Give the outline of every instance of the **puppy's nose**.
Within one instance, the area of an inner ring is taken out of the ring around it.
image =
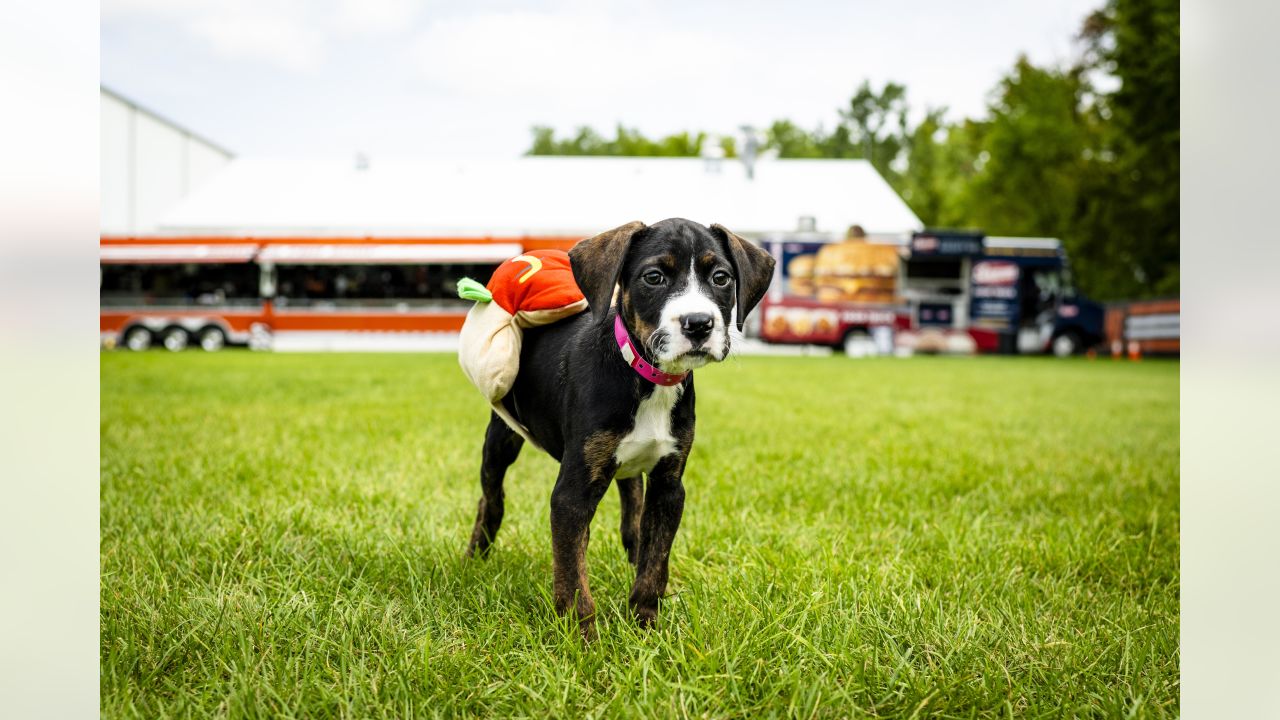
[[[690,313],[680,317],[682,331],[690,340],[697,341],[703,340],[710,336],[714,325],[714,316],[708,313]]]

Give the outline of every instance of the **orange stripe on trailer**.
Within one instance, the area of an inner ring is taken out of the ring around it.
[[[525,238],[517,241],[521,242],[526,252],[541,250],[561,250],[567,252],[583,238],[569,237],[542,237],[540,238]]]
[[[1170,300],[1136,301],[1131,303],[1127,306],[1127,310],[1130,315],[1175,314],[1180,313],[1180,300],[1176,299]]]
[[[242,312],[229,312],[218,310],[179,309],[169,310],[158,309],[152,310],[142,310],[131,309],[122,311],[100,310],[100,332],[118,332],[130,324],[143,322],[148,319],[171,320],[187,318],[203,318],[222,321],[234,332],[248,332],[253,324],[265,320],[264,311],[254,310]]]
[[[273,236],[269,237],[249,236],[108,236],[100,237],[102,245],[116,246],[123,245],[210,245],[255,243],[264,246],[285,244],[348,245],[378,244],[383,245],[420,245],[497,244],[514,243],[519,244],[527,251],[546,249],[568,250],[584,238],[577,236],[484,236],[470,237],[424,236],[381,237],[367,236]]]
[[[254,323],[263,323],[272,330],[405,332],[459,332],[466,316],[466,312],[445,312],[413,313],[368,311],[328,312],[271,310],[265,307],[261,311],[236,312],[190,309],[100,311],[100,332],[119,332],[129,325],[149,319],[176,320],[187,318],[205,318],[222,321],[234,332],[249,332]]]

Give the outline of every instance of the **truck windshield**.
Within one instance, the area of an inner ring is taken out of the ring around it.
[[[1071,287],[1069,278],[1064,269],[1056,268],[1033,268],[1024,272],[1020,290],[1021,300],[1021,315],[1024,323],[1037,322],[1046,314],[1052,313],[1061,302],[1074,296],[1074,291]]]
[[[1057,270],[1045,270],[1032,273],[1039,294],[1043,298],[1060,298],[1063,294],[1065,286],[1065,282],[1061,272]]]

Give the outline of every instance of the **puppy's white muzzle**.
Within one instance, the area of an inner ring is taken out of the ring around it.
[[[723,360],[728,352],[728,335],[719,306],[703,291],[695,273],[691,272],[684,288],[668,300],[662,311],[659,331],[666,339],[654,360],[666,371],[678,373],[704,366],[709,362]],[[705,332],[705,316],[711,317],[710,333]]]

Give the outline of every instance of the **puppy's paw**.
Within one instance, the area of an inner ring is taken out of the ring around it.
[[[633,610],[637,623],[642,629],[649,629],[653,627],[657,619],[657,609],[656,605],[652,607],[635,607]]]

